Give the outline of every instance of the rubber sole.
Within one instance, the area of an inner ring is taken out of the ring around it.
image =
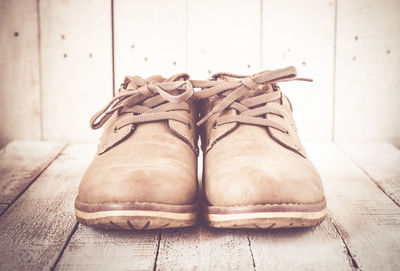
[[[327,211],[325,198],[322,201],[314,204],[273,204],[259,205],[241,206],[229,207],[207,206],[203,208],[204,217],[208,226],[219,228],[256,228],[267,229],[278,228],[301,227],[309,227],[317,225],[325,219]]]
[[[137,203],[115,204],[101,204],[85,203],[76,198],[75,205],[75,214],[78,221],[86,225],[109,229],[130,230],[142,230],[168,228],[177,228],[193,226],[196,222],[197,218],[197,205],[172,205],[149,203]]]

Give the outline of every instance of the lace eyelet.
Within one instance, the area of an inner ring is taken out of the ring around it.
[[[213,129],[217,129],[219,125],[218,126],[216,121],[215,121],[212,126]]]

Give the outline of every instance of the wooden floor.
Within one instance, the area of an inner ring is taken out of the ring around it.
[[[400,270],[400,151],[389,143],[354,143],[350,144],[308,143],[306,147],[310,156],[323,178],[329,209],[329,217],[319,226],[308,229],[258,230],[229,230],[211,229],[201,225],[186,229],[137,232],[111,231],[91,228],[77,223],[74,216],[73,203],[81,176],[93,157],[96,145],[66,145],[48,142],[12,142],[0,150],[0,270],[234,270]]]

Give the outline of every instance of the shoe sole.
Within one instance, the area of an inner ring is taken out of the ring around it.
[[[108,229],[131,230],[142,230],[168,228],[177,228],[193,226],[196,222],[197,218],[197,205],[172,205],[149,203],[106,204],[94,204],[82,202],[78,199],[75,200],[75,214],[79,222],[89,226],[93,226]]]
[[[270,204],[264,205],[242,206],[228,207],[206,206],[204,209],[205,222],[211,227],[220,228],[251,228],[266,229],[279,228],[302,227],[311,227],[319,224],[325,219],[327,212],[326,201],[324,198],[323,201],[313,204]]]

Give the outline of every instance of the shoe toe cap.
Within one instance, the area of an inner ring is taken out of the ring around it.
[[[178,205],[190,204],[195,200],[196,192],[197,180],[194,172],[185,167],[180,163],[169,162],[158,165],[151,162],[151,166],[139,163],[122,165],[121,164],[112,168],[106,166],[102,167],[97,166],[88,168],[81,182],[78,195],[79,199],[86,202],[113,203],[128,203],[141,202]]]
[[[254,156],[248,159],[238,157],[226,160],[218,165],[218,167],[205,177],[205,189],[206,197],[211,205],[222,206],[248,205],[290,203],[314,203],[323,200],[324,196],[321,180],[319,175],[309,160],[301,158],[293,160],[292,158],[272,160]]]

